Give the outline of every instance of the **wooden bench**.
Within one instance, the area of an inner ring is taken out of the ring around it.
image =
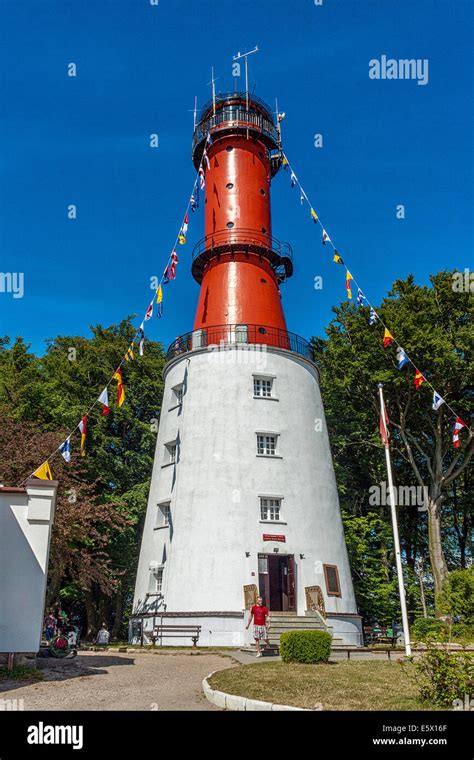
[[[154,646],[157,639],[161,640],[165,637],[171,638],[180,637],[180,638],[189,636],[193,642],[193,646],[196,647],[199,637],[201,629],[201,626],[189,625],[166,625],[155,626],[152,633],[149,637],[152,641]]]
[[[385,643],[394,646],[396,643],[397,637],[391,628],[377,627],[364,627],[364,636],[367,645],[378,643]]]

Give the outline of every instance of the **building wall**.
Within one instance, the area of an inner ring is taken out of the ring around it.
[[[294,553],[296,567],[297,613],[302,616],[306,608],[305,586],[319,585],[323,591],[327,610],[340,613],[357,613],[339,508],[337,491],[316,367],[291,352],[259,346],[256,351],[234,347],[224,351],[194,351],[168,364],[155,460],[136,585],[135,606],[144,601],[150,582],[150,564],[163,564],[163,592],[168,611],[240,611],[244,608],[243,585],[258,582],[258,553]],[[259,496],[282,497],[282,523],[261,523]],[[278,458],[257,456],[256,432],[278,433]],[[253,398],[253,374],[274,376],[274,399]],[[337,565],[342,597],[327,596],[322,565]],[[157,504],[170,499],[171,526],[157,528]],[[165,464],[165,443],[178,440],[177,464]],[[172,388],[184,382],[183,405],[174,403]],[[285,543],[263,540],[264,533],[285,535]]]
[[[54,517],[57,483],[53,481],[42,481],[32,478],[25,489],[0,489],[0,598],[0,652],[13,652],[22,653],[37,652],[40,646],[46,586],[51,530]]]

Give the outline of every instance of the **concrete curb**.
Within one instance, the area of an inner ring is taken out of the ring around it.
[[[234,711],[312,711],[306,708],[301,708],[262,701],[229,694],[211,688],[208,681],[215,673],[221,671],[214,671],[202,680],[202,688],[205,695],[208,700],[219,708]]]

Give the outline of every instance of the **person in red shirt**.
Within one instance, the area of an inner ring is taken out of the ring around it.
[[[268,608],[263,605],[263,600],[260,595],[257,599],[257,604],[252,606],[248,623],[246,627],[248,629],[253,618],[253,635],[255,640],[257,651],[257,658],[262,656],[260,649],[260,640],[264,640],[269,647],[270,643],[268,639],[268,629],[269,625],[268,612]]]

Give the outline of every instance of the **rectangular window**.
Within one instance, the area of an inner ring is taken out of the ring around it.
[[[336,596],[341,597],[341,592],[337,565],[328,565],[324,564],[323,566],[325,578],[326,588],[328,596]]]
[[[260,497],[261,519],[263,521],[280,521],[281,505],[281,499],[272,498],[264,497]]]
[[[179,405],[182,403],[183,397],[183,385],[182,383],[172,388],[172,404],[175,405]]]
[[[170,510],[171,510],[169,501],[168,503],[158,504],[157,521],[156,526],[158,528],[162,527],[166,527],[170,525]]]
[[[165,451],[164,464],[172,464],[176,463],[177,453],[177,441],[173,441],[165,444]]]
[[[257,434],[257,452],[259,455],[274,456],[276,455],[276,451],[277,435]]]
[[[272,396],[272,392],[273,380],[268,378],[258,377],[254,376],[254,397],[271,398]]]
[[[159,566],[150,571],[149,588],[149,594],[162,594],[163,582],[163,576],[164,566]]]

